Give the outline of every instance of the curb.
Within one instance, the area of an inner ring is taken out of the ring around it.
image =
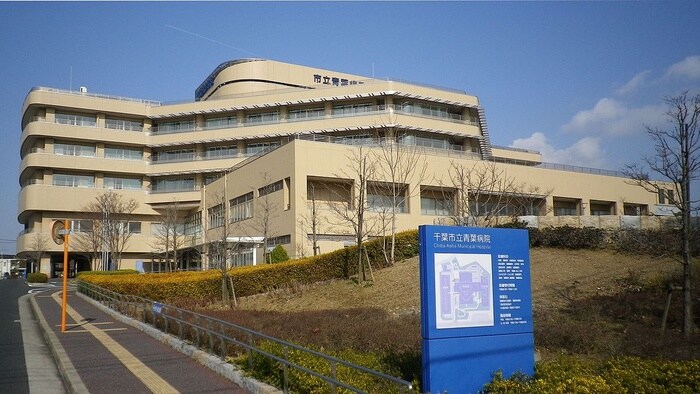
[[[86,296],[76,290],[76,294],[83,299],[114,318],[143,332],[161,342],[168,345],[179,352],[184,354],[210,369],[254,394],[278,394],[283,392],[272,386],[249,377],[231,364],[221,360],[218,356],[214,356],[191,345],[170,334],[166,334],[144,323],[121,314]]]
[[[32,311],[39,324],[40,329],[51,354],[56,364],[60,376],[65,388],[68,393],[73,393],[78,394],[89,393],[78,373],[64,349],[55,333],[51,329],[44,317],[35,299],[35,295],[33,293],[29,298]]]

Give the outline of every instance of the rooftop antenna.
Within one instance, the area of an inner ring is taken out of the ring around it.
[[[375,76],[374,61],[373,63],[372,61],[372,77],[374,80]]]
[[[69,83],[69,91],[72,92],[72,65],[70,66]]]

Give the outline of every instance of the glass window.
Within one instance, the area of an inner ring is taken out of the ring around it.
[[[136,190],[140,190],[142,187],[142,179],[138,178],[130,178],[108,177],[104,177],[104,189],[115,189]]]
[[[215,228],[220,227],[224,225],[224,208],[223,204],[219,204],[215,206],[208,209],[208,214],[209,218],[210,228]]]
[[[164,179],[156,179],[151,190],[160,192],[177,191],[190,191],[195,190],[194,178],[168,178]]]
[[[118,147],[105,147],[104,157],[109,159],[132,160],[142,160],[143,156],[141,149],[130,148]]]
[[[160,123],[156,126],[154,131],[161,133],[173,133],[193,131],[195,125],[194,120],[183,120],[179,121],[164,122]]]
[[[206,148],[205,157],[210,159],[230,157],[236,157],[238,152],[237,146],[233,145],[228,146],[222,146],[208,147]]]
[[[246,122],[250,124],[273,123],[278,121],[278,112],[268,112],[266,113],[250,114],[246,116]]]
[[[227,117],[221,117],[206,119],[205,122],[205,128],[209,129],[213,129],[233,127],[237,126],[237,120],[236,116],[229,116]]]
[[[137,121],[118,119],[106,118],[105,121],[105,127],[111,129],[129,131],[143,131],[143,122]]]
[[[368,208],[370,211],[387,212],[392,211],[392,207],[394,206],[394,198],[395,200],[395,208],[396,212],[407,213],[406,194],[406,190],[405,186],[397,185],[394,186],[396,192],[392,192],[391,185],[380,185],[368,183],[367,200]]]
[[[291,237],[288,233],[288,235],[286,235],[275,237],[268,238],[266,243],[268,247],[273,246],[285,244],[290,244],[291,242]]]
[[[283,181],[281,180],[276,182],[275,182],[262,187],[258,189],[258,193],[260,197],[264,196],[266,195],[283,189]]]
[[[71,230],[74,232],[89,233],[93,231],[93,222],[90,220],[71,220],[70,223]]]
[[[189,161],[194,160],[195,156],[194,149],[180,149],[176,150],[164,151],[159,152],[155,152],[153,156],[153,162],[179,161]]]
[[[238,222],[253,217],[253,192],[248,193],[230,200],[230,222]]]
[[[268,151],[280,146],[280,142],[266,142],[262,143],[252,143],[247,145],[246,150],[247,155],[253,155]]]
[[[337,116],[340,115],[351,115],[364,113],[371,112],[374,107],[372,103],[359,103],[357,104],[335,105],[333,107],[332,114]]]
[[[287,116],[289,120],[299,120],[311,118],[325,117],[325,112],[324,108],[312,108],[310,109],[297,109],[289,110]]]
[[[184,228],[184,234],[190,236],[198,236],[201,231],[201,219],[202,217],[201,212],[197,212],[188,216],[185,221]]]
[[[128,222],[127,227],[128,233],[133,234],[140,234],[141,232],[141,222]]]
[[[64,113],[55,113],[55,122],[61,124],[80,126],[96,127],[96,116],[91,116],[74,114]]]
[[[94,176],[90,175],[79,175],[69,174],[53,173],[53,185],[56,186],[74,187],[85,188],[94,188]]]
[[[452,207],[453,191],[425,190],[421,190],[421,214],[425,215],[446,216],[452,215]]]
[[[94,146],[72,144],[60,143],[54,143],[54,154],[61,155],[92,157],[96,157],[96,147]]]

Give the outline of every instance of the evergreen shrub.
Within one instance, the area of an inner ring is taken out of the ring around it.
[[[44,273],[39,272],[35,272],[33,273],[29,273],[27,276],[27,282],[32,283],[47,283],[48,281],[48,276]]]

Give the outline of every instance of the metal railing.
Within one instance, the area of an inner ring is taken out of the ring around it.
[[[381,392],[412,393],[413,389],[410,382],[306,348],[226,321],[133,295],[121,294],[78,279],[78,291],[83,294],[122,314],[132,317],[168,334],[175,335],[180,339],[228,362],[230,356],[239,356],[244,367],[253,370],[255,357],[263,357],[281,364],[282,389],[284,393],[290,393],[290,369],[309,375],[321,380],[327,384],[330,393],[337,393],[340,388],[357,394],[366,392],[340,380],[338,374],[339,368],[350,371],[354,374],[363,374],[372,378]],[[329,367],[330,373],[326,373],[303,366],[289,359],[292,352],[322,361]],[[279,354],[271,353],[270,348],[262,348],[266,343],[282,350]]]

